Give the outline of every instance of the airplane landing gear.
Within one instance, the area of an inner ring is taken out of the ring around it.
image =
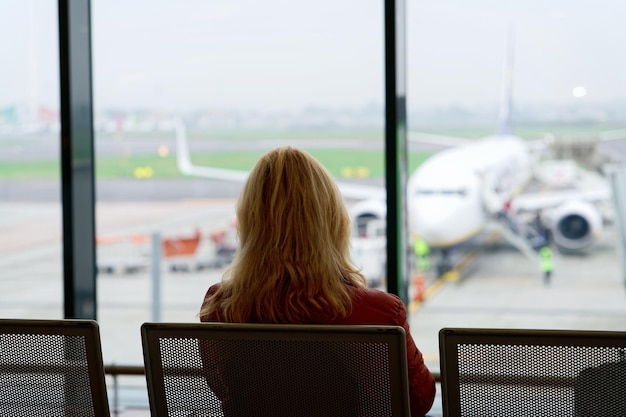
[[[437,264],[436,269],[437,277],[442,277],[452,271],[454,267],[448,250],[443,250],[441,258]]]

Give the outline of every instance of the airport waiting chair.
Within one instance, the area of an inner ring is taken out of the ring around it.
[[[626,416],[626,332],[550,330],[443,328],[439,334],[443,411],[445,417],[458,416]]]
[[[106,389],[104,369],[102,359],[99,330],[95,321],[87,320],[46,320],[0,319],[0,416],[23,417],[106,417],[110,415]]]
[[[406,344],[406,336],[402,327],[388,326],[275,325],[211,323],[144,323],[141,328],[144,357],[151,413],[155,416],[272,416],[324,417],[375,416],[409,416],[409,410]]]

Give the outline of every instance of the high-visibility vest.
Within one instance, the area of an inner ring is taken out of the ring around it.
[[[547,272],[549,272],[553,270],[552,252],[549,247],[542,247],[540,251],[539,250],[540,260],[540,264],[542,271]]]
[[[414,250],[416,255],[421,256],[427,256],[429,253],[429,248],[427,244],[424,240],[420,239],[416,239],[415,243],[414,244]]]
[[[429,248],[427,244],[424,240],[420,239],[416,239],[414,243],[414,251],[417,257],[417,266],[421,271],[425,271],[430,269],[430,261],[428,256],[429,254]]]

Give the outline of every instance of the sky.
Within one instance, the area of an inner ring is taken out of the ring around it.
[[[217,109],[221,108],[283,110],[313,107],[349,108],[384,104],[383,2],[379,0],[92,0],[92,31],[95,108]],[[406,0],[407,100],[409,107],[424,108],[480,105],[498,102],[509,27],[514,27],[514,95],[516,102],[547,102],[606,101],[626,98],[626,60],[621,52],[626,29],[620,19],[626,14],[626,2],[621,0]],[[0,54],[3,64],[0,70],[0,108],[17,104],[58,107],[57,1],[53,0],[0,0]],[[585,97],[573,97],[574,88],[585,87]]]

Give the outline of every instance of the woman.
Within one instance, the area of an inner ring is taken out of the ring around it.
[[[397,296],[380,291],[366,288],[366,280],[350,260],[350,219],[341,195],[331,176],[319,162],[303,151],[289,147],[282,147],[271,151],[261,157],[251,172],[240,196],[237,209],[237,228],[240,246],[231,266],[225,275],[222,283],[211,286],[207,291],[200,313],[200,320],[240,323],[340,324],[370,324],[403,326],[407,337],[411,410],[413,416],[423,416],[432,406],[435,395],[435,382],[410,334],[405,306]]]

